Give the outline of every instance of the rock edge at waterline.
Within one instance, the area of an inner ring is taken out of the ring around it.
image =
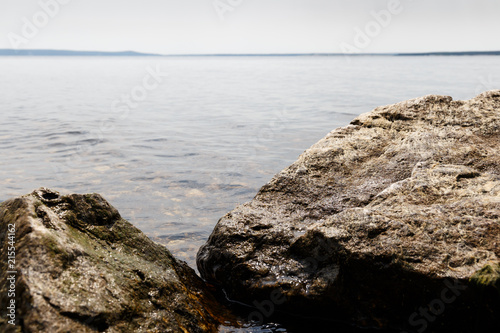
[[[500,326],[500,90],[484,93],[469,101],[453,101],[451,97],[431,95],[375,109],[354,119],[349,126],[336,129],[306,151],[292,164],[263,186],[251,202],[241,205],[220,219],[208,241],[198,252],[197,264],[203,278],[224,288],[230,298],[244,303],[272,305],[271,315],[284,311],[299,315],[346,321],[364,327],[393,328],[414,331],[472,332]],[[287,300],[278,304],[272,301],[273,293]]]

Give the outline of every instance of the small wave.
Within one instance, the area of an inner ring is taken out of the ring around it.
[[[61,134],[66,135],[84,135],[88,133],[89,132],[77,131],[68,131]]]
[[[133,145],[130,147],[134,148],[147,149],[154,149],[154,147],[145,145]]]
[[[204,188],[208,185],[207,184],[192,180],[181,180],[177,181],[174,181],[173,184],[177,184],[182,186],[182,187],[194,189],[199,189]]]
[[[67,145],[67,144],[59,142],[57,142],[53,143],[47,144],[47,147],[53,148],[58,147],[66,147]]]
[[[68,136],[77,136],[86,135],[90,132],[86,131],[65,131],[63,132],[49,132],[41,133],[40,136],[44,138],[48,138],[48,139],[61,137]]]
[[[180,233],[168,235],[161,235],[156,237],[164,241],[184,240],[185,239],[194,240],[204,239],[208,237],[208,233],[204,232],[183,232],[185,233]]]
[[[171,155],[159,154],[155,154],[154,157],[167,158],[177,158],[181,156],[175,155]]]
[[[85,144],[96,145],[100,143],[104,143],[108,141],[105,139],[93,138],[91,139],[80,140],[75,143],[78,145],[83,145]]]
[[[152,176],[154,177],[134,177],[129,180],[134,181],[151,181],[157,178],[162,178],[160,177]]]
[[[155,138],[153,139],[148,139],[142,140],[145,142],[163,142],[170,141],[166,138]]]

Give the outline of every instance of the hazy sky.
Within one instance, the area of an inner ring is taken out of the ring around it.
[[[99,50],[109,51],[130,50],[168,54],[203,53],[276,53],[353,52],[416,52],[437,51],[500,50],[500,0],[253,0],[0,0],[0,48]]]

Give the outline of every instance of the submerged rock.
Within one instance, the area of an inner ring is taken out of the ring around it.
[[[216,332],[219,324],[232,318],[217,301],[207,287],[191,268],[172,257],[168,250],[148,239],[142,232],[120,217],[118,211],[97,194],[59,196],[57,192],[42,188],[29,195],[3,202],[0,206],[0,269],[0,332]],[[11,310],[6,307],[15,301],[15,321]],[[15,262],[6,260],[15,252]]]
[[[334,130],[300,156],[298,160],[263,186],[252,201],[238,207],[220,219],[208,241],[198,252],[197,267],[205,279],[224,288],[231,299],[257,306],[253,319],[260,320],[282,311],[308,316],[345,321],[364,327],[393,328],[422,332],[428,328],[437,331],[479,331],[500,325],[500,90],[484,93],[468,101],[453,101],[451,97],[433,95],[378,108],[355,119],[348,126]]]

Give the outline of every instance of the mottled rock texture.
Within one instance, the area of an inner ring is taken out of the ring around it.
[[[60,196],[57,192],[42,188],[29,195],[6,201],[0,205],[0,305],[0,332],[216,332],[221,321],[230,319],[205,285],[187,265],[174,259],[167,249],[149,240],[142,232],[120,217],[119,212],[98,194]],[[16,327],[8,323],[7,311],[9,283],[7,277],[8,231],[9,224],[15,224],[16,280],[15,288],[16,312]]]
[[[484,93],[469,101],[453,101],[451,97],[432,95],[378,108],[355,119],[348,126],[334,130],[300,156],[296,162],[278,174],[262,188],[251,202],[241,205],[220,219],[208,241],[199,251],[197,259],[198,268],[205,279],[224,288],[230,298],[250,304],[269,304],[271,292],[281,292],[288,301],[273,308],[301,315],[342,320],[366,327],[393,328],[411,331],[476,332],[499,325],[500,311],[500,90]]]

